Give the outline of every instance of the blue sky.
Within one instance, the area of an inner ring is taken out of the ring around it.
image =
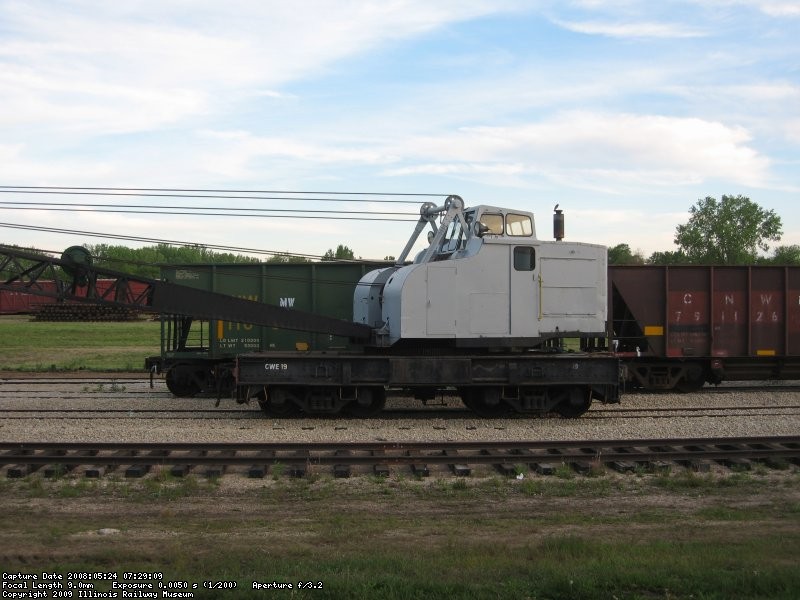
[[[800,37],[800,0],[539,0],[244,1],[166,0],[129,2],[0,0],[0,185],[32,185],[436,193],[461,195],[467,204],[492,204],[534,211],[540,238],[550,237],[552,207],[557,203],[567,212],[567,239],[613,245],[624,242],[648,255],[655,250],[674,250],[674,227],[687,221],[689,208],[702,197],[741,194],[782,216],[785,246],[800,242]],[[409,223],[17,211],[4,207],[0,221],[314,254],[345,243],[366,259],[398,254],[411,231]],[[104,240],[0,228],[0,241],[53,249]],[[229,206],[329,208],[308,203],[229,200]],[[388,210],[418,211],[413,204]],[[219,199],[195,205],[220,206]]]

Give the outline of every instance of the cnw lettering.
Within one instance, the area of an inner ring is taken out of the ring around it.
[[[285,298],[280,298],[279,301],[279,305],[280,307],[291,308],[293,307],[295,302],[295,298],[293,297],[289,297]]]

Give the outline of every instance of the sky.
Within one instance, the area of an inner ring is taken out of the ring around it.
[[[689,209],[702,198],[741,194],[782,217],[784,235],[779,245],[800,244],[800,0],[321,0],[132,0],[127,2],[0,0],[0,186],[46,186],[294,191],[340,193],[458,194],[468,206],[486,204],[533,211],[540,239],[551,239],[554,204],[565,211],[567,240],[613,245],[624,243],[643,254],[674,249],[675,227],[689,220]],[[295,200],[184,199],[0,194],[0,242],[57,250],[81,243],[140,243],[15,229],[10,224],[314,254],[345,243],[364,259],[400,254],[424,197],[409,197],[410,204],[320,203]],[[409,213],[379,221],[18,210],[10,201],[86,203],[246,207],[308,210],[379,211]]]

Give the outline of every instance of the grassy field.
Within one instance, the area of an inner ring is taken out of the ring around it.
[[[53,482],[33,476],[23,481],[3,481],[4,519],[0,520],[0,562],[6,572],[115,572],[121,579],[125,570],[163,574],[163,581],[186,582],[196,598],[248,598],[274,594],[294,598],[487,598],[704,598],[797,598],[800,591],[800,497],[797,471],[777,477],[771,472],[705,475],[602,475],[595,477],[508,479],[502,478],[421,480],[399,476],[340,480],[315,475],[297,480],[284,477],[256,481],[230,475],[221,480],[153,478],[136,482],[112,476],[98,482],[72,477]],[[202,588],[205,581],[236,582],[234,590],[214,591]],[[253,591],[253,583],[293,585],[291,590]],[[311,582],[317,589],[297,590],[299,582]]]
[[[103,371],[143,371],[145,357],[160,354],[160,323],[150,320],[127,322],[33,322],[26,316],[2,316],[0,323],[0,370],[39,371],[67,371],[80,370]]]

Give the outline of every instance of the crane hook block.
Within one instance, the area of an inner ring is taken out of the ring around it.
[[[88,249],[81,246],[73,246],[66,249],[62,254],[61,259],[64,263],[62,266],[63,270],[71,277],[75,279],[77,284],[82,286],[87,284],[87,280],[86,269],[92,265],[92,256]]]

